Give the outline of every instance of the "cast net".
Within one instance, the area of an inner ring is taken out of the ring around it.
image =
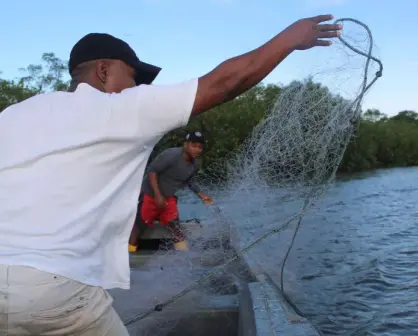
[[[217,296],[228,297],[239,292],[241,287],[255,274],[267,274],[291,300],[294,292],[295,275],[284,267],[305,214],[319,207],[318,199],[325,194],[334,178],[348,144],[353,138],[362,110],[362,103],[366,93],[382,73],[382,63],[373,56],[374,48],[371,32],[363,23],[350,19],[341,19],[344,28],[340,39],[331,47],[299,54],[294,57],[303,57],[305,66],[300,68],[302,80],[294,81],[282,88],[273,106],[267,111],[264,119],[251,133],[239,152],[224,162],[214,163],[199,183],[216,201],[217,205],[210,208],[210,213],[200,226],[189,232],[190,252],[178,252],[163,247],[144,266],[132,271],[132,290],[118,293],[117,308],[133,335],[169,335],[180,324],[186,323],[191,335],[200,318],[196,313],[206,309]],[[225,324],[232,317],[225,315]],[[252,269],[249,275],[248,266]]]

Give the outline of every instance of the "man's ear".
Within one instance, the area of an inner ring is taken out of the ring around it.
[[[96,74],[100,81],[104,84],[106,83],[108,75],[109,69],[109,62],[105,60],[100,60],[96,61]]]

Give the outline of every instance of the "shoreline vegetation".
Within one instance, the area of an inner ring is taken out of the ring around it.
[[[282,89],[286,88],[270,84],[260,84],[229,103],[216,107],[209,113],[203,114],[194,119],[183,129],[178,129],[164,136],[154,149],[151,159],[165,148],[181,145],[185,131],[197,129],[204,132],[207,140],[207,144],[203,158],[203,171],[214,162],[220,162],[237,152],[254,127],[262,120]],[[411,110],[400,111],[397,115],[389,117],[378,109],[370,109],[363,112],[355,135],[349,144],[338,170],[339,173],[346,173],[366,171],[375,169],[414,166],[418,166],[418,113]],[[42,57],[42,64],[29,66],[22,70],[23,76],[12,80],[3,78],[0,72],[0,113],[9,106],[40,93],[54,91],[66,91],[69,84],[67,66],[66,62],[58,58],[52,53],[44,53]],[[315,83],[311,83],[313,89],[328,90],[325,86]],[[216,166],[222,170],[222,164]]]

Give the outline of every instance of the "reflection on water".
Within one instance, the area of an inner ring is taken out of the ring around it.
[[[318,204],[317,209],[304,219],[302,226],[286,265],[285,277],[286,281],[285,289],[301,311],[326,335],[418,335],[418,213],[417,209],[418,197],[418,168],[413,168],[381,170],[375,172],[341,176],[328,193]],[[180,208],[184,217],[198,217],[204,215],[204,207],[192,200],[194,204],[185,204]],[[254,215],[244,220],[253,222],[255,227],[266,225],[272,220],[267,212],[255,211]],[[272,247],[267,242],[261,246],[267,259],[273,249],[283,253],[276,241]],[[284,240],[288,240],[290,233],[283,232]],[[286,209],[274,209],[276,213]]]

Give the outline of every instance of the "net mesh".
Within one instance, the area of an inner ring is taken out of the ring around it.
[[[132,271],[132,288],[139,288],[138,293],[125,292],[126,300],[136,300],[134,309],[123,312],[125,324],[138,335],[168,335],[182,319],[194,315],[204,307],[206,298],[215,295],[225,295],[238,293],[242,285],[251,278],[247,265],[251,266],[253,272],[261,272],[269,275],[291,298],[295,276],[284,267],[302,220],[307,211],[318,208],[317,201],[333,181],[345,150],[355,131],[361,112],[361,104],[367,91],[382,72],[381,63],[372,56],[373,43],[370,31],[360,22],[349,19],[342,19],[344,26],[342,37],[332,47],[313,51],[301,71],[305,79],[293,82],[282,88],[275,103],[245,142],[240,152],[229,158],[227,163],[214,163],[201,179],[200,184],[216,200],[217,205],[209,208],[209,216],[196,228],[188,233],[190,252],[179,252],[163,247],[140,269]],[[125,306],[122,302],[119,312]]]

